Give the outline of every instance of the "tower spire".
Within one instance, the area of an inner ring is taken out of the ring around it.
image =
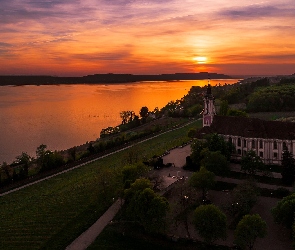
[[[206,93],[204,96],[204,104],[203,121],[203,127],[208,126],[209,126],[212,124],[215,113],[216,115],[215,108],[215,104],[214,106],[215,99],[212,93],[210,82],[210,77],[208,80],[208,84],[206,89]]]

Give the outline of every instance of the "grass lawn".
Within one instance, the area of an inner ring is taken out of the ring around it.
[[[113,197],[115,197],[121,189],[121,180],[120,171],[124,164],[128,149],[97,161],[93,163],[26,188],[2,197],[0,197],[0,249],[6,250],[7,249],[63,249],[100,217],[106,209],[110,206]],[[174,146],[179,145],[188,140],[187,133],[190,128],[201,127],[201,121],[194,121],[193,123],[183,128],[163,134],[158,137],[135,146],[139,159],[146,158],[150,158],[154,155],[159,155]]]

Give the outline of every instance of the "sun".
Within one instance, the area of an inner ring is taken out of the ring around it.
[[[207,57],[203,56],[196,56],[198,57],[194,57],[193,60],[197,62],[199,64],[205,64],[207,61]]]

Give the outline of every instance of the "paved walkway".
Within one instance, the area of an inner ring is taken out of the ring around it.
[[[123,200],[119,199],[118,199],[93,225],[82,234],[67,247],[66,250],[84,250],[88,248],[102,231],[114,217],[120,209],[124,202]]]

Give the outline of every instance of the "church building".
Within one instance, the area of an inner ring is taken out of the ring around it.
[[[225,140],[232,142],[236,149],[233,158],[240,159],[245,155],[247,151],[252,150],[262,159],[265,164],[274,164],[281,165],[283,150],[285,147],[295,156],[295,123],[290,122],[268,121],[254,118],[227,116],[222,116],[216,115],[214,103],[214,98],[211,92],[211,87],[208,83],[206,94],[204,95],[203,128],[198,133],[198,137],[202,137],[207,134],[217,133],[225,138]]]

